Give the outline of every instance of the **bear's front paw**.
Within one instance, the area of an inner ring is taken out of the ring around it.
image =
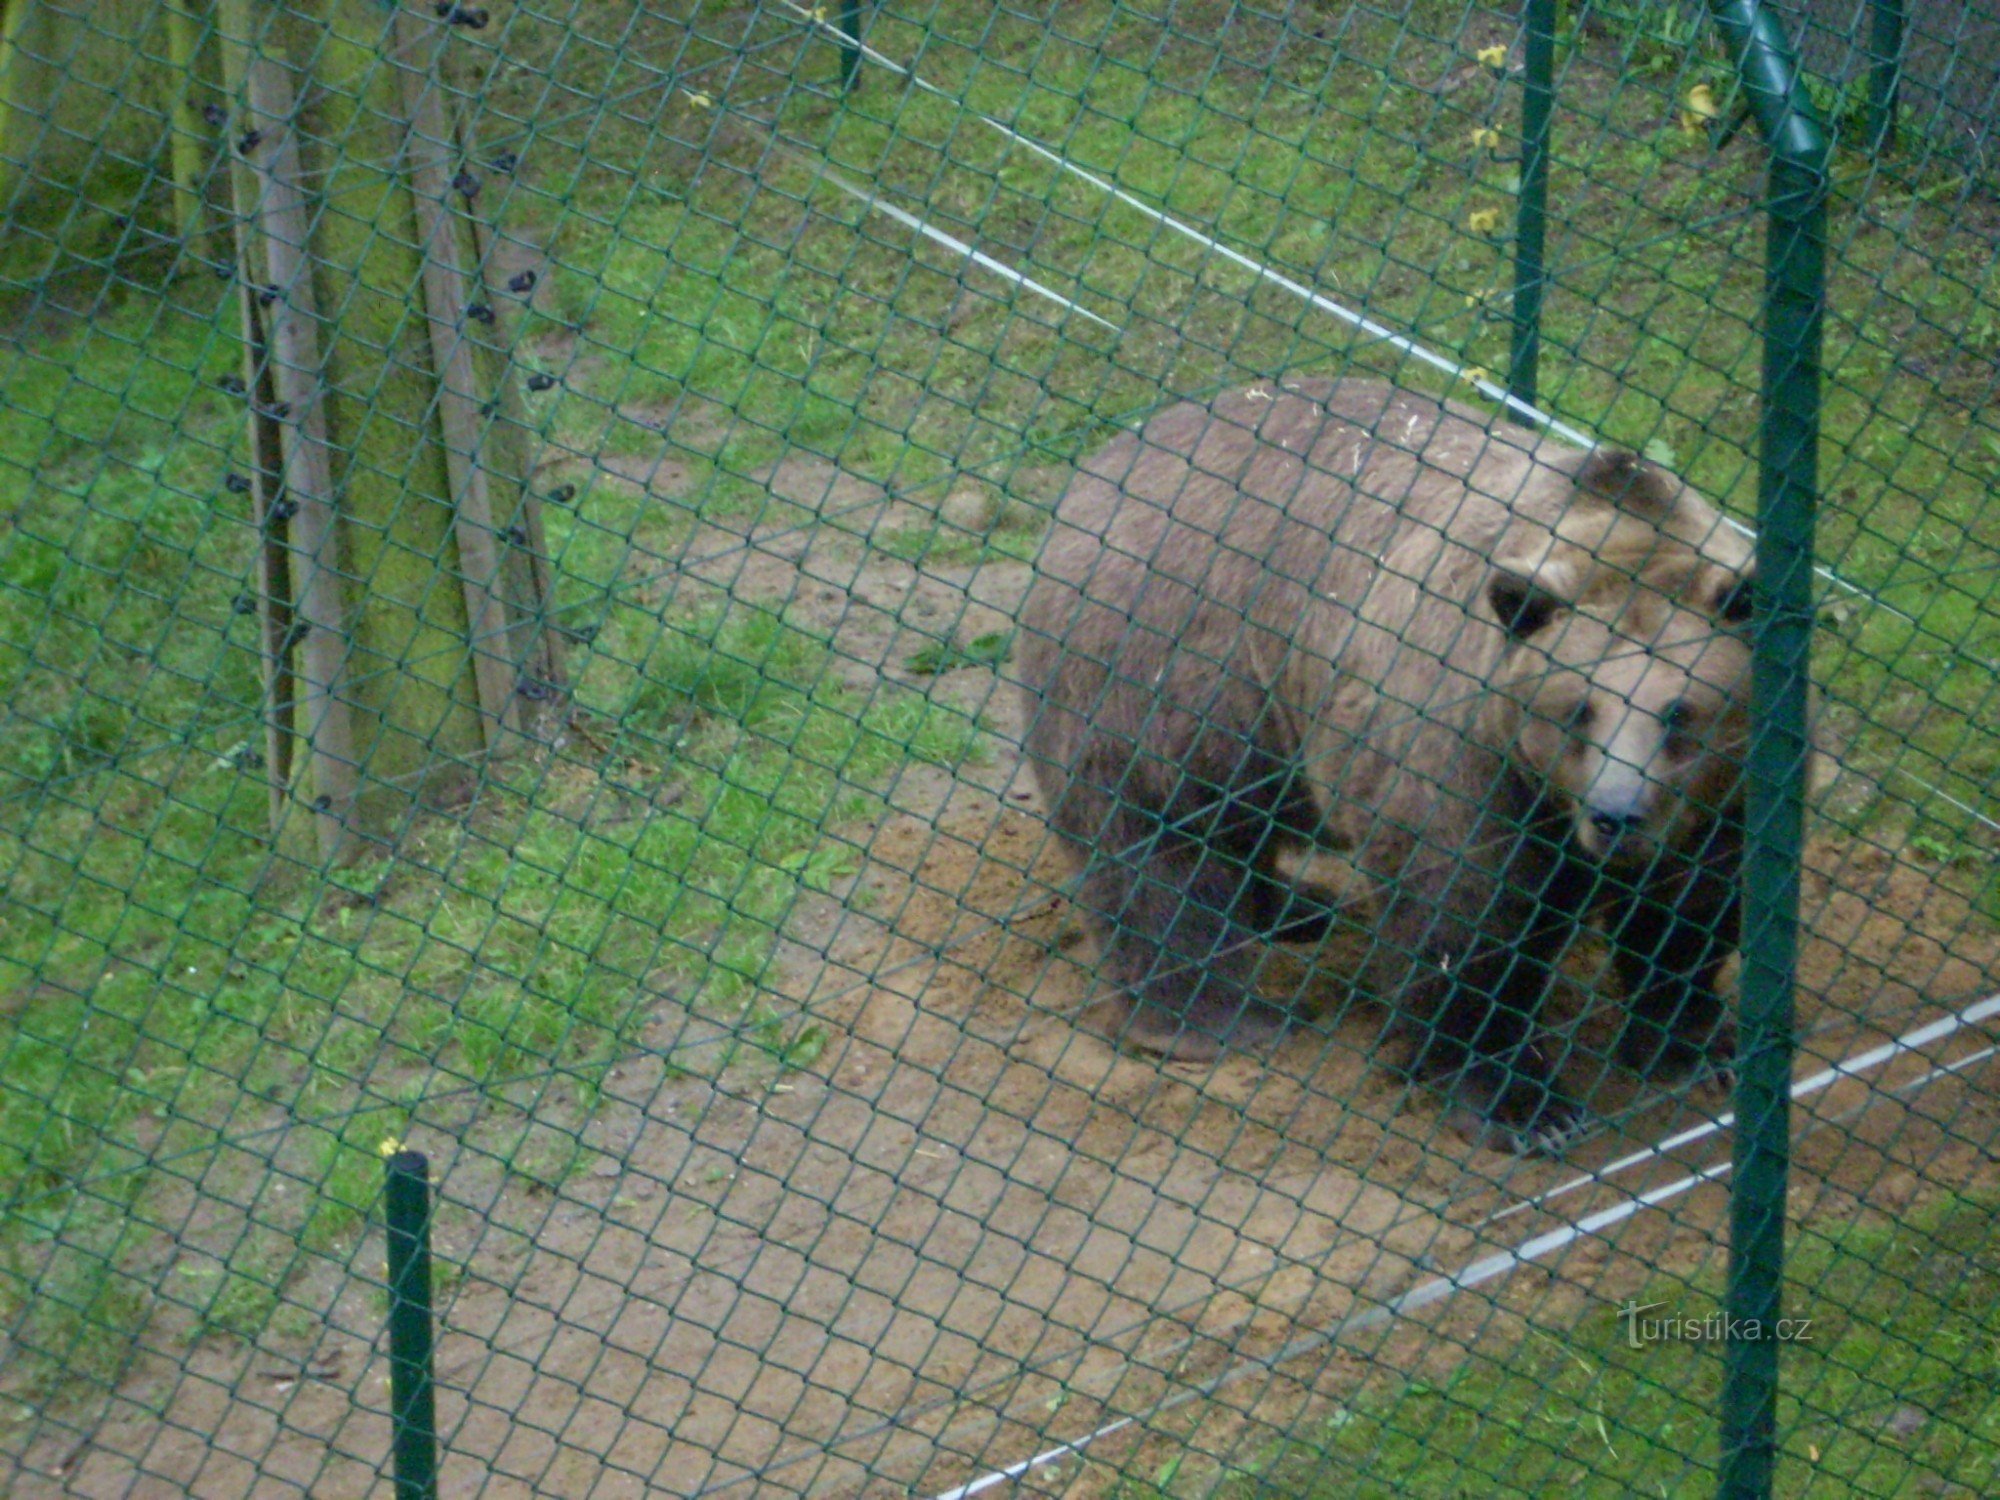
[[[1496,1061],[1474,1062],[1460,1076],[1453,1089],[1456,1103],[1448,1121],[1478,1144],[1507,1149],[1518,1155],[1540,1154],[1559,1155],[1584,1129],[1588,1120],[1582,1106],[1562,1093],[1542,1072],[1539,1058],[1510,1065]]]
[[[1625,1026],[1616,1048],[1619,1062],[1645,1078],[1674,1079],[1684,1077],[1700,1069],[1714,1070],[1726,1079],[1734,1072],[1735,1034],[1733,1025],[1721,1017],[1703,1035],[1673,1030],[1646,1019],[1634,1018]]]

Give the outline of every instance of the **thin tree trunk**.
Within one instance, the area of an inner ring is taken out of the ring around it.
[[[205,88],[200,66],[205,22],[194,8],[194,0],[168,0],[163,9],[167,43],[167,64],[164,91],[169,123],[175,233],[184,242],[191,241],[203,227],[205,203],[204,185],[214,134],[206,126],[200,109]]]
[[[46,123],[51,88],[50,67],[34,53],[33,40],[39,33],[36,0],[0,0],[0,215],[5,213],[31,168]]]

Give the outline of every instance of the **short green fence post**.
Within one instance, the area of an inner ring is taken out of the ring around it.
[[[1734,1158],[1719,1491],[1728,1500],[1760,1500],[1773,1492],[1780,1348],[1776,1336],[1781,1301],[1789,1156],[1793,1021],[1808,743],[1807,721],[1826,244],[1827,141],[1808,99],[1797,61],[1774,11],[1759,0],[1711,0],[1712,13],[1736,56],[1738,72],[1772,158],[1767,193],[1767,254],[1753,671],[1753,731],[1748,755]]]
[[[1522,119],[1521,171],[1517,218],[1513,326],[1508,393],[1530,408],[1537,402],[1541,310],[1543,302],[1548,160],[1554,89],[1554,40],[1557,0],[1528,0],[1526,11],[1526,61]]]
[[[840,44],[842,49],[841,74],[843,92],[851,89],[857,76],[860,60],[860,44],[862,20],[862,0],[843,0],[839,26],[843,39]]]
[[[1904,5],[1901,0],[1874,0],[1871,9],[1871,65],[1868,121],[1869,151],[1880,151],[1894,144],[1897,130],[1904,31]]]
[[[432,1296],[429,1239],[431,1215],[427,1158],[417,1151],[397,1150],[387,1158],[386,1202],[392,1449],[396,1500],[436,1500],[438,1467],[434,1393]]]

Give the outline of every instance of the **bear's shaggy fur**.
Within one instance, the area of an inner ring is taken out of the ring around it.
[[[1191,1060],[1272,1032],[1286,1018],[1252,993],[1262,940],[1323,933],[1328,915],[1282,877],[1277,856],[1316,845],[1343,850],[1380,896],[1363,988],[1384,998],[1416,1042],[1413,1067],[1519,1146],[1555,1146],[1578,1120],[1557,1088],[1536,1021],[1553,967],[1580,920],[1595,915],[1614,945],[1629,1009],[1620,1057],[1643,1069],[1683,1066],[1732,1046],[1714,982],[1736,940],[1741,758],[1747,737],[1751,548],[1701,497],[1650,463],[1614,449],[1585,453],[1373,380],[1267,385],[1169,409],[1088,459],[1063,498],[1022,617],[1018,673],[1028,706],[1027,752],[1058,832],[1084,862],[1078,900],[1104,938],[1102,970],[1129,1000],[1128,1037]]]

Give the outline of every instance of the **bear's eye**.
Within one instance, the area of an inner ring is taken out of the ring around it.
[[[1517,638],[1533,635],[1548,624],[1562,606],[1561,600],[1537,587],[1530,581],[1517,575],[1501,572],[1494,575],[1489,586],[1489,600],[1499,621],[1509,634]]]
[[[1755,608],[1755,579],[1742,579],[1726,587],[1718,600],[1717,607],[1721,620],[1733,624],[1745,624],[1751,621]]]

